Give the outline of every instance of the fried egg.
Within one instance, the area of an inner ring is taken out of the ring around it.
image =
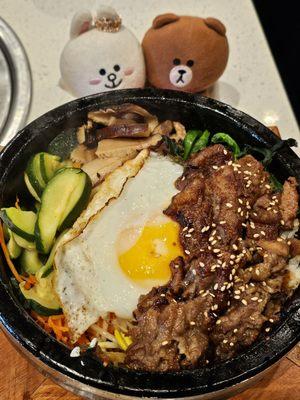
[[[173,182],[183,173],[181,166],[162,156],[151,153],[135,177],[127,180],[119,196],[114,195],[106,205],[95,214],[95,200],[92,213],[89,209],[93,202],[88,207],[84,214],[92,216],[80,234],[65,243],[58,250],[55,258],[56,274],[56,288],[74,340],[78,338],[87,328],[109,312],[113,312],[121,318],[132,318],[132,313],[137,305],[140,295],[145,294],[154,286],[166,284],[170,277],[170,261],[183,253],[179,241],[179,225],[163,214],[163,210],[170,204],[172,198],[177,192]],[[126,164],[112,173],[120,173]],[[109,179],[101,184],[107,186]],[[98,205],[101,197],[98,191]]]

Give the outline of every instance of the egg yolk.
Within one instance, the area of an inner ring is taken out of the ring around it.
[[[126,251],[120,254],[118,258],[120,266],[124,273],[134,280],[158,279],[158,280],[167,282],[171,274],[169,264],[173,259],[182,254],[182,250],[179,241],[179,227],[177,223],[171,221],[166,223],[154,225],[146,225],[143,229],[137,241]]]

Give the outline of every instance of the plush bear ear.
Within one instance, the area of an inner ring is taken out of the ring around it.
[[[82,10],[78,12],[74,15],[74,16],[71,23],[70,34],[70,38],[72,39],[86,32],[91,29],[93,18],[91,12],[87,10]]]
[[[176,21],[179,20],[179,16],[176,15],[172,13],[168,13],[157,16],[155,19],[154,19],[152,24],[152,28],[157,29],[158,29],[166,25]]]
[[[204,20],[205,24],[210,28],[217,32],[218,33],[223,36],[225,36],[226,32],[226,28],[221,21],[215,18],[209,17],[205,19]]]

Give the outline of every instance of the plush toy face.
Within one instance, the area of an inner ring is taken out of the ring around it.
[[[101,31],[95,28],[89,30],[88,27],[83,25],[83,30],[87,30],[74,36],[66,45],[62,53],[60,63],[62,82],[63,87],[76,97],[80,97],[109,90],[139,87],[143,87],[145,80],[145,72],[144,59],[141,46],[134,35],[127,29],[123,26],[116,32],[109,32]]]
[[[152,86],[160,88],[173,89],[194,92],[202,91],[214,83],[221,75],[226,67],[228,56],[228,45],[225,33],[225,28],[221,22],[213,18],[204,19],[196,17],[179,17],[173,14],[164,14],[156,18],[153,22],[153,26],[147,31],[142,44],[145,57],[147,73],[147,79]]]

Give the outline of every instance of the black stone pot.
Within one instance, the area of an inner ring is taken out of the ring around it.
[[[86,355],[79,358],[69,358],[70,351],[41,329],[24,310],[18,300],[8,277],[8,269],[2,259],[0,277],[0,321],[5,332],[15,346],[41,370],[61,385],[87,398],[94,399],[104,398],[121,399],[146,397],[155,398],[199,398],[211,399],[228,397],[249,386],[288,352],[300,339],[300,290],[296,292],[283,311],[281,321],[267,337],[263,336],[245,352],[227,362],[198,369],[173,373],[157,373],[137,372],[111,367],[104,368],[99,360],[92,356]],[[0,160],[0,206],[6,205],[13,202],[17,193],[22,197],[25,193],[22,173],[31,154],[47,149],[48,143],[58,134],[67,129],[75,129],[85,121],[88,111],[126,102],[132,102],[145,107],[162,119],[168,118],[180,121],[189,128],[207,128],[213,132],[228,132],[241,144],[248,143],[256,146],[269,147],[280,140],[268,129],[257,121],[245,114],[217,101],[196,95],[187,94],[180,92],[149,89],[115,91],[79,99],[52,110],[30,124],[17,134],[1,153]],[[279,150],[271,166],[272,170],[280,180],[292,175],[300,181],[300,160],[292,150],[285,146]]]

